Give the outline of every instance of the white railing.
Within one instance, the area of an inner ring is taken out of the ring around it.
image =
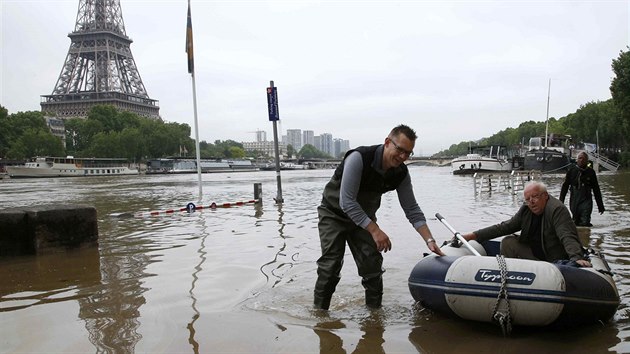
[[[542,172],[535,170],[528,171],[513,171],[509,174],[495,173],[475,173],[473,176],[473,189],[475,195],[486,193],[509,191],[514,195],[518,194],[523,190],[527,182],[535,180],[541,180]]]
[[[599,153],[591,152],[587,152],[587,154],[590,160],[602,167],[608,170],[613,171],[617,171],[620,165],[620,164],[616,162],[598,154]]]

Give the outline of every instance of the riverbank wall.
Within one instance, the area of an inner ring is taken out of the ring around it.
[[[0,257],[10,256],[33,255],[58,252],[72,248],[98,246],[98,236],[97,213],[95,207],[87,205],[43,205],[25,208],[14,208],[0,210]]]

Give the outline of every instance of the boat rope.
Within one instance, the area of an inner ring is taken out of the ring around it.
[[[507,280],[508,274],[507,265],[505,259],[502,255],[497,255],[496,258],[499,266],[501,282],[501,285],[493,311],[492,319],[498,323],[502,330],[504,336],[510,335],[512,329],[510,309],[507,288]]]
[[[555,169],[547,171],[544,171],[544,173],[552,173],[557,171],[562,170],[569,167],[572,164],[570,163],[569,163],[565,165]]]

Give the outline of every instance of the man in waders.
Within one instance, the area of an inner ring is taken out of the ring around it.
[[[591,215],[593,207],[593,195],[597,204],[599,213],[603,214],[605,210],[602,199],[601,193],[595,171],[588,164],[588,154],[583,151],[578,154],[576,161],[576,165],[570,167],[568,170],[561,188],[560,200],[563,204],[567,193],[570,190],[570,200],[569,205],[573,220],[577,226],[592,226],[591,222]]]
[[[424,240],[430,250],[439,255],[443,255],[427,225],[425,216],[415,200],[407,167],[403,162],[412,155],[417,136],[414,130],[405,125],[399,125],[393,129],[381,145],[364,146],[348,151],[332,177],[325,187],[321,204],[318,208],[319,221],[318,225],[322,254],[318,261],[318,278],[315,285],[314,296],[314,308],[328,310],[332,296],[339,281],[344,257],[346,242],[351,250],[365,289],[366,306],[373,308],[381,307],[383,288],[382,275],[384,271],[382,267],[383,259],[381,252],[388,252],[392,247],[390,237],[376,224],[376,213],[380,206],[382,194],[395,190],[407,218]]]

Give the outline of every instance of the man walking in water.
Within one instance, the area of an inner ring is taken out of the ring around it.
[[[603,214],[605,210],[602,199],[602,197],[595,171],[588,165],[588,154],[583,151],[578,154],[576,164],[572,166],[568,170],[561,188],[559,199],[563,204],[568,190],[570,193],[570,201],[569,205],[573,220],[577,226],[592,226],[591,222],[591,215],[593,207],[593,194],[597,204],[599,213]]]
[[[376,222],[376,213],[380,206],[382,194],[395,190],[407,218],[423,239],[431,251],[442,256],[442,253],[427,225],[425,216],[415,200],[408,170],[404,162],[412,155],[417,136],[414,130],[405,125],[399,125],[393,129],[381,145],[362,146],[347,152],[344,158],[325,187],[321,204],[318,208],[319,221],[318,225],[322,254],[318,261],[318,276],[314,292],[314,308],[328,310],[334,292],[339,281],[343,263],[346,242],[352,252],[365,292],[366,306],[379,309],[382,301],[383,285],[382,275],[384,271],[382,267],[383,259],[381,252],[386,252],[392,249],[391,240]]]

